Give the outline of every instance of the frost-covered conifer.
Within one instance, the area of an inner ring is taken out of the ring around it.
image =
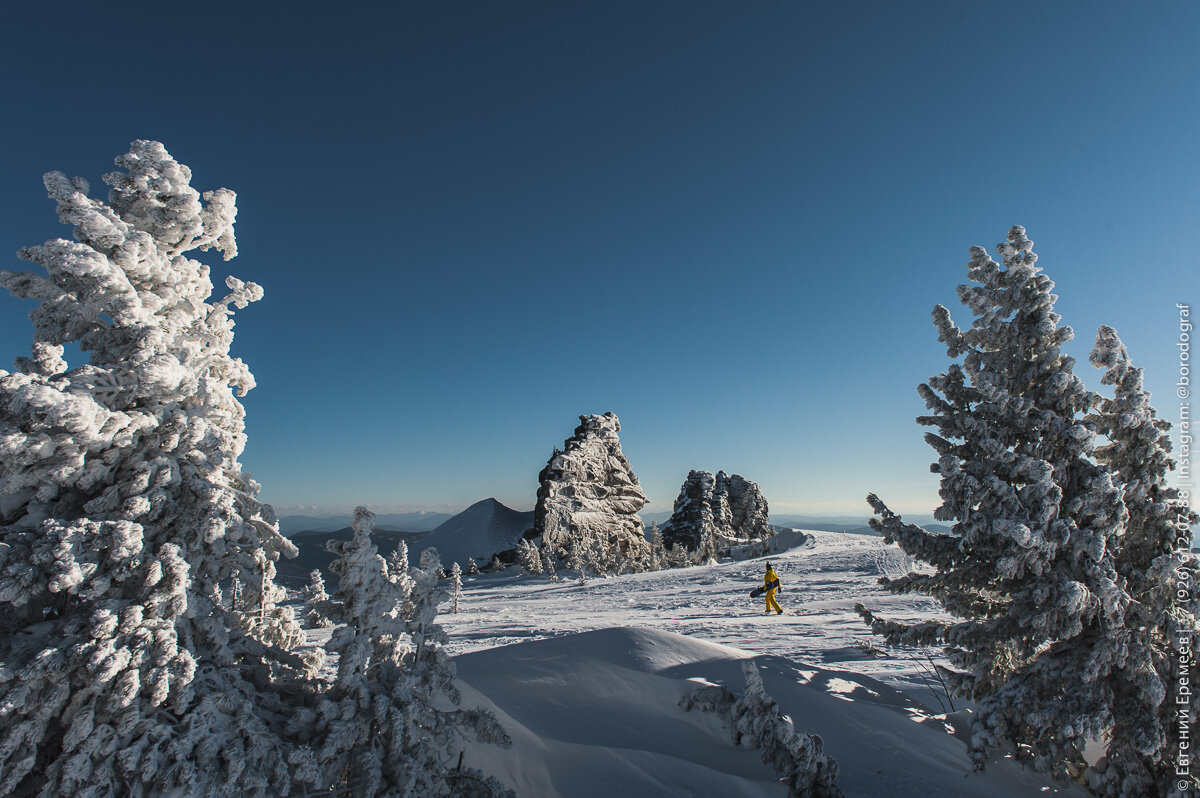
[[[701,534],[699,545],[695,553],[694,562],[698,565],[717,565],[716,552],[715,533],[712,527],[710,526],[705,528]]]
[[[300,630],[273,581],[275,560],[296,550],[278,531],[274,511],[257,500],[258,488],[237,462],[245,444],[243,396],[255,383],[245,363],[230,355],[234,310],[263,297],[261,287],[229,276],[227,296],[211,302],[210,268],[187,254],[216,248],[227,259],[234,257],[235,194],[223,188],[202,195],[190,186],[191,173],[156,142],[137,141],[104,179],[111,187],[107,202],[89,198],[87,181],[50,171],[43,181],[64,223],[73,226],[74,240],[56,239],[18,253],[45,274],[0,272],[0,283],[18,298],[34,300],[32,353],[12,373],[0,371],[0,781],[0,794],[277,794],[307,772],[280,734],[284,708],[280,691],[301,662],[283,650],[299,640]],[[90,362],[72,367],[62,359],[66,343],[77,343]],[[225,599],[232,584],[242,592],[236,609]]]
[[[315,628],[324,628],[333,624],[329,619],[329,605],[330,597],[327,593],[324,581],[320,570],[314,569],[310,575],[310,581],[304,591],[303,598],[305,606],[305,620],[308,625]]]
[[[409,645],[401,609],[411,590],[411,580],[391,573],[369,538],[374,526],[374,515],[361,506],[355,510],[352,538],[348,541],[329,541],[327,548],[337,556],[329,568],[338,575],[338,587],[329,606],[329,621],[340,624],[326,644],[326,650],[339,656],[336,680],[320,706],[316,731],[317,753],[327,783],[335,789],[368,796],[387,793],[387,787],[407,783],[413,764],[403,753],[401,740],[394,730],[400,711],[392,697],[392,688],[402,677],[402,659]]]
[[[1106,371],[1101,383],[1114,387],[1114,397],[1101,399],[1089,419],[1109,442],[1096,450],[1096,458],[1111,469],[1123,489],[1128,520],[1114,550],[1115,565],[1131,596],[1126,625],[1133,644],[1146,653],[1135,660],[1154,668],[1129,675],[1140,684],[1119,686],[1103,778],[1102,795],[1167,795],[1177,782],[1172,755],[1178,751],[1178,704],[1163,699],[1156,713],[1147,713],[1141,702],[1124,700],[1125,694],[1150,690],[1167,697],[1166,685],[1178,685],[1180,654],[1190,658],[1185,641],[1192,639],[1197,622],[1196,559],[1189,550],[1189,526],[1198,520],[1176,489],[1166,486],[1166,473],[1176,466],[1170,456],[1169,423],[1158,417],[1143,386],[1142,369],[1133,366],[1115,329],[1101,326],[1090,362]],[[1186,586],[1182,594],[1176,592],[1178,584]]]
[[[542,549],[541,554],[542,565],[544,573],[554,582],[559,581],[554,564],[554,558],[547,552]]]
[[[396,548],[389,556],[387,561],[389,577],[395,580],[406,578],[409,566],[409,557],[407,543],[401,538]]]
[[[420,567],[423,570],[433,574],[437,579],[444,578],[444,574],[441,561],[440,554],[435,547],[428,547],[422,551],[419,559]]]
[[[466,571],[467,575],[479,575],[479,568],[477,563],[473,557],[469,557],[467,563],[467,567]]]
[[[693,554],[683,544],[678,544],[667,550],[667,566],[671,568],[682,568],[689,567],[695,564]]]
[[[543,573],[540,551],[527,539],[522,539],[517,546],[518,560],[527,573],[534,575]]]
[[[722,686],[712,686],[701,688],[683,698],[679,704],[687,711],[698,709],[717,713],[727,725],[735,745],[750,745],[762,751],[762,761],[772,766],[789,788],[789,796],[796,798],[842,798],[843,794],[836,784],[838,769],[837,762],[823,753],[823,740],[818,736],[797,731],[789,719],[782,715],[776,701],[766,691],[757,667],[752,660],[741,663],[746,687],[740,699]]]
[[[881,519],[871,523],[885,538],[936,571],[880,580],[891,592],[932,594],[960,622],[907,625],[878,619],[860,605],[859,611],[892,644],[942,644],[953,668],[942,670],[953,692],[978,702],[969,749],[976,767],[982,767],[991,751],[1009,740],[1057,776],[1076,775],[1082,768],[1084,741],[1099,738],[1111,725],[1118,700],[1152,713],[1159,696],[1145,679],[1145,653],[1133,645],[1124,624],[1129,598],[1119,585],[1111,551],[1127,515],[1111,473],[1091,460],[1095,436],[1081,416],[1094,402],[1060,349],[1073,335],[1053,311],[1053,283],[1042,273],[1023,228],[1014,227],[999,248],[1003,265],[992,260],[981,247],[971,248],[970,285],[959,287],[959,297],[976,316],[970,329],[960,330],[941,305],[932,314],[951,358],[963,359],[919,389],[932,413],[917,420],[939,431],[925,436],[940,458],[931,468],[942,478],[936,519],[954,522],[949,534],[933,533],[903,522],[873,495],[867,498]]]
[[[652,523],[650,534],[650,549],[648,565],[648,569],[653,571],[660,570],[667,567],[667,553],[665,547],[663,536],[656,521]]]
[[[451,613],[458,613],[459,609],[459,603],[463,595],[462,588],[462,570],[458,563],[453,562],[450,573],[450,589]]]
[[[410,569],[412,590],[404,611],[405,630],[412,645],[404,655],[405,673],[392,694],[401,707],[400,727],[405,741],[405,751],[414,763],[413,772],[403,787],[403,795],[425,796],[465,794],[464,778],[475,784],[486,784],[495,796],[513,795],[496,781],[470,769],[454,770],[453,749],[468,733],[482,741],[508,748],[512,741],[493,715],[482,709],[441,709],[443,702],[448,701],[457,707],[462,699],[454,683],[454,666],[445,647],[448,639],[444,630],[436,621],[438,607],[446,598],[446,592],[437,585],[441,564],[435,549],[429,548],[422,553],[422,568]]]
[[[576,571],[578,584],[583,587],[587,584],[585,554],[583,540],[578,538],[571,541],[567,548],[566,565],[567,569]]]
[[[493,559],[489,565],[489,569],[494,572],[499,572],[504,570],[509,566],[500,559],[498,554],[493,556]]]
[[[438,704],[445,699],[456,705],[460,699],[453,683],[453,667],[444,649],[445,635],[435,621],[438,602],[446,596],[437,586],[437,571],[441,569],[435,553],[423,558],[432,568],[400,571],[388,567],[370,540],[375,516],[362,506],[355,510],[354,535],[350,541],[332,541],[327,545],[338,557],[330,567],[339,575],[339,587],[334,596],[332,620],[341,623],[325,647],[339,655],[338,677],[321,706],[317,725],[318,753],[328,787],[335,792],[363,796],[445,796],[461,794],[457,782],[464,774],[452,771],[454,748],[468,732],[483,740],[507,746],[509,738],[492,716],[482,710],[443,710]],[[491,786],[496,794],[506,794],[502,786],[474,771],[466,771],[465,777]]]

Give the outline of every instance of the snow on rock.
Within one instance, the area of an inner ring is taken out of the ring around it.
[[[690,550],[699,550],[706,535],[711,535],[717,549],[768,537],[771,532],[768,517],[768,505],[758,485],[736,474],[729,475],[719,470],[716,475],[707,471],[691,470],[688,475],[675,502],[673,515],[664,529],[664,542],[671,546],[681,545]]]
[[[578,426],[561,451],[556,450],[540,474],[534,523],[536,534],[542,537],[543,546],[550,551],[566,551],[573,541],[588,541],[629,556],[649,553],[643,523],[638,513],[648,501],[628,461],[623,455],[618,435],[621,428],[618,417],[612,411],[600,415],[582,415]]]
[[[465,567],[471,557],[477,561],[490,561],[495,554],[515,547],[526,531],[533,527],[534,515],[532,511],[521,512],[511,509],[494,498],[488,498],[474,504],[441,524],[419,542],[419,548],[436,547],[445,565],[456,562]]]

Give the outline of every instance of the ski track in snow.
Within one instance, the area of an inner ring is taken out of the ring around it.
[[[872,557],[881,540],[869,536],[805,530],[814,540],[812,545],[749,560],[607,578],[592,578],[582,587],[570,576],[556,583],[543,576],[529,576],[516,567],[497,573],[464,578],[464,594],[456,615],[444,604],[438,619],[450,635],[450,650],[455,654],[612,627],[633,626],[670,631],[753,652],[776,655],[798,662],[870,676],[898,688],[938,712],[940,688],[928,673],[923,658],[937,650],[890,649],[870,631],[852,607],[860,601],[882,617],[912,621],[944,616],[936,602],[923,596],[893,596],[877,585],[879,573]],[[786,614],[765,616],[763,599],[750,599],[749,591],[761,583],[766,561],[771,560],[782,581],[778,598]]]

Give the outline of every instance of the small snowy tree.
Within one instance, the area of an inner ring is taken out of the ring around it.
[[[453,562],[450,573],[450,589],[451,613],[458,613],[459,609],[459,602],[463,596],[462,586],[462,570],[458,563]]]
[[[409,556],[407,544],[402,538],[396,548],[389,556],[387,561],[389,578],[396,580],[402,580],[406,578],[409,566]]]
[[[716,545],[714,529],[710,525],[705,527],[701,533],[699,545],[692,561],[697,565],[717,565],[717,560]]]
[[[1089,419],[1109,441],[1096,449],[1096,459],[1109,467],[1124,490],[1123,500],[1129,519],[1115,545],[1114,561],[1132,599],[1126,618],[1131,645],[1143,652],[1136,661],[1154,667],[1130,675],[1141,683],[1124,687],[1117,696],[1147,692],[1166,697],[1166,685],[1180,684],[1180,659],[1191,659],[1187,644],[1197,627],[1197,561],[1189,549],[1189,526],[1198,520],[1178,491],[1166,485],[1166,474],[1176,466],[1170,454],[1169,423],[1159,418],[1143,385],[1142,369],[1134,367],[1115,329],[1101,326],[1090,362],[1106,371],[1101,383],[1113,386],[1114,397],[1102,399]],[[1178,704],[1162,699],[1155,713],[1148,713],[1139,701],[1116,701],[1103,779],[1102,794],[1117,796],[1168,795],[1178,781],[1170,754],[1178,749],[1178,740],[1168,741],[1167,731],[1178,730]],[[1187,587],[1177,593],[1177,584]]]
[[[431,573],[438,579],[444,578],[445,575],[442,566],[440,554],[435,547],[428,547],[422,551],[419,560],[421,570]]]
[[[341,577],[334,598],[333,620],[342,623],[327,643],[327,649],[339,655],[338,677],[321,706],[317,725],[318,753],[331,789],[357,796],[456,795],[460,774],[451,770],[452,749],[468,732],[485,741],[508,746],[508,737],[492,716],[483,710],[443,710],[437,706],[442,699],[457,704],[460,700],[453,682],[453,666],[444,650],[445,634],[435,622],[437,602],[445,597],[437,585],[437,552],[425,559],[431,570],[409,569],[403,576],[389,568],[370,541],[375,516],[361,506],[355,510],[354,535],[350,541],[332,541],[327,545],[338,556],[331,568]],[[495,794],[508,794],[500,784],[472,770],[466,776],[489,785]]]
[[[650,552],[649,556],[648,569],[653,571],[660,570],[667,567],[667,553],[665,547],[663,536],[656,521],[652,523],[650,534]]]
[[[473,557],[469,557],[467,563],[467,567],[466,571],[467,575],[479,575],[479,568],[477,563]]]
[[[404,673],[393,694],[401,706],[402,715],[398,726],[405,741],[405,750],[416,765],[409,779],[403,786],[405,795],[463,794],[460,779],[486,784],[494,796],[513,795],[497,782],[473,770],[452,770],[452,749],[469,733],[482,741],[508,748],[512,741],[493,715],[482,709],[440,709],[446,700],[457,707],[462,699],[454,683],[454,666],[445,647],[448,639],[444,630],[436,621],[438,607],[447,597],[437,583],[441,565],[436,550],[431,548],[422,553],[422,568],[410,569],[412,592],[403,612],[405,630],[412,644],[404,657]]]
[[[340,577],[329,612],[330,621],[340,624],[324,647],[338,656],[337,678],[320,707],[317,727],[318,755],[328,783],[336,790],[369,796],[385,793],[387,786],[407,783],[414,764],[405,754],[395,728],[400,711],[391,697],[395,685],[401,678],[402,659],[408,646],[401,609],[411,590],[411,579],[395,579],[370,540],[375,516],[363,507],[355,509],[352,538],[348,541],[328,541],[327,548],[337,556],[329,568]]]
[[[698,709],[717,713],[727,725],[735,745],[750,745],[762,751],[762,761],[772,766],[789,788],[789,796],[796,798],[842,798],[843,794],[836,784],[838,769],[836,761],[824,754],[822,738],[797,731],[789,719],[782,715],[776,701],[766,691],[757,667],[752,660],[741,663],[746,687],[740,699],[721,686],[703,687],[683,697],[680,704],[686,711]]]
[[[527,539],[522,539],[517,545],[518,560],[526,572],[532,575],[537,575],[543,573],[543,569],[541,559],[541,554],[537,548]]]
[[[234,311],[262,297],[261,287],[229,276],[227,296],[211,302],[210,268],[188,254],[213,249],[234,257],[235,194],[225,188],[201,194],[190,186],[191,173],[156,142],[136,141],[104,179],[111,187],[107,202],[89,198],[87,181],[50,171],[43,181],[63,223],[73,226],[74,240],[57,239],[19,251],[19,257],[42,268],[43,274],[0,271],[0,284],[17,297],[34,301],[32,353],[12,373],[0,371],[0,779],[0,794],[277,794],[308,773],[283,735],[285,699],[303,664],[287,651],[302,635],[274,580],[274,560],[296,549],[279,534],[274,511],[257,500],[258,487],[237,461],[245,444],[243,396],[256,384],[244,362],[230,355]],[[63,359],[64,344],[74,342],[90,360],[71,368]],[[226,598],[233,584],[242,592],[235,608]]]
[[[577,581],[580,586],[586,586],[587,582],[586,570],[585,545],[584,540],[577,538],[572,540],[568,546],[566,561],[566,568],[577,572]]]
[[[667,550],[666,558],[668,567],[673,568],[682,568],[689,567],[695,564],[693,553],[688,550],[682,543],[677,543],[671,548]]]
[[[557,582],[560,581],[555,569],[554,558],[546,551],[542,549],[541,554],[542,565],[544,573],[548,575],[551,581]]]
[[[310,580],[304,591],[303,597],[305,608],[305,620],[308,625],[315,628],[331,627],[332,623],[329,619],[329,605],[330,597],[327,593],[324,581],[320,570],[314,569],[310,575]]]
[[[978,702],[969,749],[976,768],[982,768],[993,749],[1010,742],[1057,777],[1076,776],[1084,769],[1083,747],[1087,739],[1098,739],[1112,724],[1118,685],[1123,685],[1120,700],[1152,714],[1159,697],[1145,678],[1146,654],[1132,643],[1124,622],[1130,598],[1120,587],[1111,552],[1127,515],[1111,473],[1091,460],[1095,435],[1082,418],[1095,399],[1073,372],[1073,361],[1060,350],[1073,335],[1053,311],[1053,283],[1042,272],[1023,228],[1014,227],[999,248],[1003,267],[978,247],[972,248],[969,277],[976,284],[959,287],[959,297],[976,315],[970,330],[959,330],[941,305],[932,314],[950,357],[963,359],[919,389],[932,413],[917,420],[938,430],[925,438],[940,456],[931,469],[942,478],[936,519],[955,522],[949,534],[932,533],[901,521],[874,494],[867,498],[880,518],[871,525],[913,557],[934,567],[934,572],[880,580],[891,592],[931,594],[961,622],[930,621],[912,626],[883,620],[858,605],[866,621],[892,644],[943,645],[953,668],[939,668],[954,693]]]

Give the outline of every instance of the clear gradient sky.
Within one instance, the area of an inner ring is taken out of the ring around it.
[[[1089,387],[1101,387],[1086,358],[1099,324],[1115,325],[1147,379],[1162,416],[1176,422],[1177,302],[1200,303],[1200,2],[1049,2],[450,2],[349,4],[261,2],[4,4],[0,9],[0,268],[23,268],[13,252],[64,234],[39,180],[51,168],[99,181],[133,138],[157,139],[194,172],[193,186],[238,192],[237,259],[212,262],[218,286],[227,272],[263,284],[267,298],[238,313],[234,352],[248,362],[260,385],[245,399],[249,444],[242,459],[281,514],[335,512],[363,502],[381,510],[458,509],[489,495],[522,510],[533,505],[538,470],[585,413],[617,412],[625,451],[656,509],[669,508],[688,469],[728,470],[761,483],[774,513],[868,514],[863,496],[874,490],[900,511],[928,513],[938,501],[915,386],[949,364],[929,317],[934,303],[946,303],[961,325],[971,318],[954,297],[973,243],[993,248],[1012,224],[1024,224],[1061,296],[1057,309],[1078,334],[1073,351]],[[0,296],[0,363],[28,352],[27,307]]]

